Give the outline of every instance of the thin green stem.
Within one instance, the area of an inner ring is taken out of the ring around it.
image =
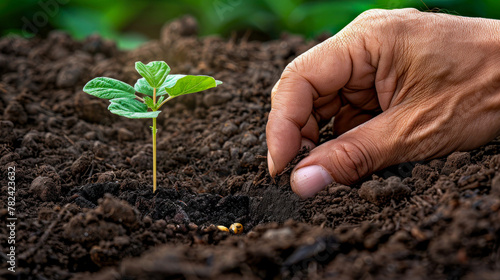
[[[144,99],[136,95],[135,97],[140,101],[144,103]]]
[[[156,135],[157,131],[156,126],[156,118],[153,118],[152,136],[153,146],[153,192],[157,191],[156,190],[157,184],[157,175],[156,156]],[[153,103],[156,103],[156,88],[154,88],[153,93]]]
[[[157,108],[158,109],[162,107],[165,103],[174,98],[172,97],[169,96],[169,97],[164,100]]]
[[[156,157],[156,118],[153,118],[152,136],[153,140],[153,192],[157,191],[156,190],[157,184],[157,179],[156,172],[157,174]]]

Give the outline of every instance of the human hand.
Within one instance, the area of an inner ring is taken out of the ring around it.
[[[270,174],[274,176],[283,170],[304,145],[313,148],[308,156],[299,163],[292,172],[291,181],[292,190],[302,197],[311,197],[332,182],[351,184],[372,173],[385,167],[403,162],[429,159],[442,156],[458,150],[470,150],[488,142],[500,134],[500,21],[421,12],[413,9],[397,10],[370,10],[361,15],[337,34],[298,57],[288,65],[272,92],[272,107],[266,129],[268,148],[268,163]],[[327,121],[334,117],[334,133],[340,136],[315,148],[319,136],[319,122]]]

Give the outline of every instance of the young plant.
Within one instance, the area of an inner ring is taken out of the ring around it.
[[[145,65],[140,61],[135,64],[136,71],[144,78],[139,78],[133,87],[121,81],[112,78],[104,77],[94,78],[85,85],[83,91],[91,95],[101,98],[110,100],[109,111],[118,115],[133,119],[146,118],[152,118],[153,164],[153,192],[155,192],[157,184],[156,169],[156,137],[157,131],[156,124],[156,120],[160,112],[159,109],[167,102],[178,96],[202,91],[222,84],[223,83],[209,76],[182,75],[176,74],[169,75],[171,68],[163,61],[154,61]],[[136,91],[144,95],[142,96],[136,95]]]

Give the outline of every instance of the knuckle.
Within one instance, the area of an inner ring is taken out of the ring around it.
[[[302,75],[309,72],[315,70],[315,66],[324,59],[324,55],[328,50],[328,42],[331,40],[325,40],[327,41],[318,44],[309,49],[305,52],[301,54],[289,63],[286,67],[284,71],[282,76],[289,77],[304,76]]]
[[[364,147],[354,143],[346,142],[339,145],[332,151],[331,160],[334,166],[333,170],[339,173],[336,175],[339,176],[341,180],[349,184],[352,184],[373,171],[373,164],[369,156],[367,151]]]
[[[413,25],[420,22],[414,20],[420,18],[417,14],[419,11],[415,9],[409,8],[408,9],[388,10],[376,9],[368,10],[359,15],[353,22],[351,27],[355,34],[364,34],[364,42],[368,44],[374,42],[379,45],[385,45],[389,46],[393,45],[404,46],[406,42],[406,38]]]
[[[299,83],[306,82],[312,84],[309,79],[312,77],[319,77],[325,73],[320,71],[321,67],[322,60],[324,60],[326,55],[328,51],[325,47],[325,42],[317,45],[297,57],[287,65],[280,78],[280,82],[291,83]]]
[[[379,19],[386,20],[401,17],[405,17],[411,15],[421,13],[420,11],[414,8],[405,8],[403,9],[388,10],[380,9],[371,9],[363,12],[359,15],[357,19],[360,20],[381,20]]]
[[[388,10],[378,9],[372,9],[362,12],[358,17],[358,19],[370,20],[377,19],[382,17],[386,17],[389,12]]]
[[[300,62],[300,56],[299,56],[289,63],[285,68],[285,69],[282,74],[281,79],[286,79],[298,72],[298,68],[297,64],[301,63]]]
[[[286,67],[283,73],[282,78],[289,78],[298,75],[302,70],[307,62],[306,61],[308,56],[308,52],[307,52],[303,54],[302,54],[289,63]]]
[[[273,87],[271,91],[271,102],[273,102],[273,99],[274,101],[276,95],[278,92],[280,81],[279,79]]]
[[[352,22],[351,29],[352,33],[364,37],[374,38],[384,37],[392,28],[393,24],[393,11],[390,11],[378,9],[371,9],[373,10],[368,10],[362,13]]]
[[[405,23],[408,18],[413,16],[416,13],[421,13],[417,10],[412,8],[407,8],[405,9],[392,10],[374,9],[368,10],[362,13],[356,18],[355,22],[358,23],[370,25],[371,28],[378,27],[381,31],[386,31],[386,28],[396,25],[400,25]]]
[[[411,14],[420,13],[420,11],[418,9],[414,8],[405,8],[400,10],[402,13],[406,13]]]
[[[299,55],[299,57],[290,62],[285,68],[281,75],[279,79],[273,87],[271,91],[271,102],[275,101],[275,97],[276,97],[282,85],[286,85],[289,81],[294,79],[294,77],[298,75],[298,64],[302,63]]]
[[[276,102],[277,97],[280,90],[280,87],[287,84],[290,80],[293,80],[293,78],[297,73],[295,60],[294,60],[287,65],[282,73],[280,78],[273,87],[271,91],[271,101],[272,103]]]

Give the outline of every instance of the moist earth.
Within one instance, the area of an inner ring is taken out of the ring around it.
[[[0,39],[0,125],[1,215],[4,225],[0,229],[1,255],[0,276],[4,279],[239,279],[301,279],[305,278],[366,279],[500,279],[500,138],[472,151],[455,153],[432,161],[407,163],[385,169],[351,186],[333,183],[312,199],[302,200],[291,192],[289,182],[291,168],[308,153],[304,150],[283,173],[273,179],[267,173],[265,127],[270,106],[270,92],[285,66],[294,58],[323,39],[306,41],[300,37],[284,34],[278,41],[258,42],[235,36],[227,40],[216,37],[197,38],[195,21],[184,18],[164,26],[159,40],[150,42],[133,51],[118,51],[114,43],[93,35],[80,42],[61,32],[53,32],[46,38],[22,39],[13,37]],[[158,118],[158,191],[152,192],[152,152],[150,120],[132,120],[109,114],[106,102],[81,92],[85,83],[96,76],[108,76],[133,84],[138,77],[133,62],[139,61],[166,60],[175,73],[211,75],[225,84],[207,92],[180,97],[172,101]],[[244,226],[244,234],[236,235],[218,230],[219,224],[227,227],[237,222]],[[10,245],[7,240],[15,232],[15,274],[9,271]],[[321,130],[321,143],[333,138],[331,122]],[[7,218],[17,217],[15,231],[7,227]],[[15,196],[15,209],[7,209],[8,196]],[[8,182],[15,182],[15,194],[9,193]]]

